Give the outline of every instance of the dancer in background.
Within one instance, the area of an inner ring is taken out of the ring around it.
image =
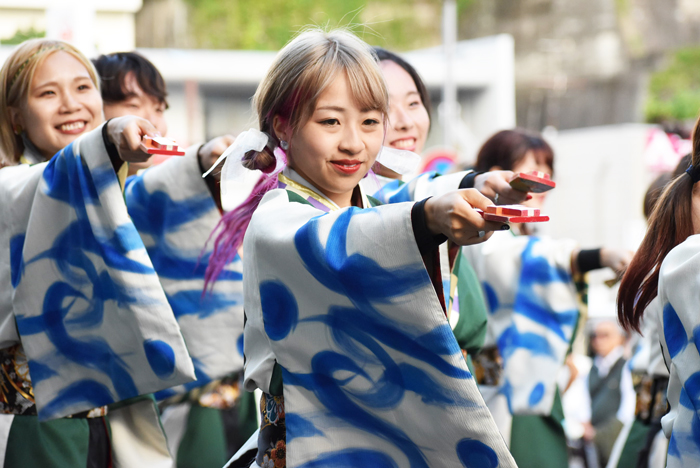
[[[389,96],[389,114],[385,144],[390,147],[421,154],[424,149],[431,123],[429,94],[420,76],[412,66],[396,54],[375,46],[374,51],[385,79]],[[487,314],[485,300],[473,269],[456,245],[445,243],[440,246],[442,275],[445,297],[449,298],[448,317],[460,347],[466,352],[470,367],[472,357],[483,347],[486,331]],[[433,172],[421,174],[405,184],[400,175],[379,163],[375,163],[373,169],[383,187],[373,196],[385,203],[420,200],[428,196],[440,195],[461,188],[477,188],[486,196],[503,204],[519,203],[527,199],[528,194],[512,189],[508,182],[512,172],[504,171],[480,174],[473,171],[464,171],[452,174],[442,175]],[[363,180],[365,187],[372,186],[373,178],[369,177]]]
[[[626,329],[639,331],[644,321],[655,321],[664,360],[669,368],[667,395],[670,411],[661,418],[661,427],[669,440],[667,462],[669,468],[696,466],[700,463],[700,438],[697,431],[700,425],[697,382],[700,375],[700,361],[696,339],[699,322],[697,313],[698,295],[698,271],[700,264],[700,187],[697,183],[700,178],[700,119],[694,126],[692,163],[685,172],[675,177],[664,189],[649,219],[647,232],[622,281],[618,295],[618,318]]]
[[[0,71],[0,142],[4,157],[0,177],[0,402],[1,461],[4,467],[168,467],[172,465],[153,399],[134,398],[193,380],[194,370],[178,326],[148,256],[124,204],[122,189],[128,161],[144,162],[150,157],[138,149],[143,136],[157,131],[148,121],[135,117],[121,117],[104,125],[99,83],[94,67],[78,50],[64,42],[39,39],[23,42],[8,58]],[[133,445],[134,433],[139,434],[139,445]]]
[[[489,309],[487,344],[476,362],[477,374],[480,378],[480,388],[520,468],[545,466],[555,468],[568,466],[567,442],[562,425],[563,412],[556,382],[559,371],[563,365],[579,322],[579,309],[575,278],[593,269],[609,267],[620,273],[624,270],[631,256],[630,252],[608,249],[580,250],[574,240],[558,240],[530,235],[534,231],[527,225],[513,225],[513,232],[495,234],[490,242],[478,246],[463,248],[483,286]],[[508,170],[515,172],[538,171],[553,174],[554,156],[551,147],[538,135],[517,129],[498,132],[486,141],[479,152],[475,169],[479,171]],[[525,205],[541,208],[545,194],[536,194]]]
[[[388,101],[383,78],[369,47],[350,33],[313,31],[302,33],[281,50],[253,98],[262,131],[269,135],[263,149],[230,156],[226,163],[258,169],[265,174],[245,204],[224,217],[210,267],[212,280],[234,255],[245,226],[244,259],[246,389],[263,389],[261,428],[254,447],[257,466],[427,466],[510,467],[515,466],[477,390],[446,319],[437,267],[437,245],[448,238],[460,244],[481,242],[502,225],[484,221],[471,206],[484,207],[491,202],[475,190],[459,191],[417,202],[373,207],[359,184],[377,158],[384,140]]]
[[[242,378],[243,358],[242,352],[243,310],[240,261],[233,262],[211,293],[203,297],[204,277],[210,251],[204,250],[210,234],[222,217],[217,172],[202,178],[213,162],[235,140],[230,136],[223,136],[188,148],[183,157],[175,156],[127,180],[125,197],[129,213],[142,238],[182,332],[195,365],[197,380],[182,387],[159,392],[157,396],[164,410],[162,419],[169,446],[178,468],[220,468],[238,449],[257,428],[256,407],[253,395],[240,389],[239,382]],[[167,107],[167,92],[163,78],[151,62],[133,51],[99,56],[93,62],[101,78],[105,115],[107,119],[127,115],[136,115],[151,121],[162,136],[166,135],[168,127],[164,112]]]
[[[658,313],[658,299],[650,303],[641,327],[642,332],[636,350],[629,363],[635,387],[636,397],[635,419],[630,423],[625,425],[615,443],[608,464],[608,468],[665,468],[668,442],[662,432],[661,419],[667,412],[667,404],[666,389],[668,385],[668,372],[659,343],[658,321],[654,318]],[[666,172],[658,176],[649,187],[644,198],[643,212],[648,221],[664,189],[673,178],[683,174],[690,163],[690,155],[686,155],[679,163],[674,173]]]

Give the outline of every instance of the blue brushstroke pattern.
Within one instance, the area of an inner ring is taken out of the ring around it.
[[[394,179],[386,184],[372,196],[384,204],[407,202],[412,201],[412,195],[410,186],[397,179]]]
[[[324,433],[316,427],[311,421],[296,413],[285,413],[285,424],[287,429],[286,442],[288,445],[292,439],[289,434],[291,434],[296,438],[300,438],[318,436],[324,436]]]
[[[154,373],[161,379],[167,379],[173,374],[175,367],[175,354],[171,346],[160,340],[148,339],[144,341],[143,347],[149,364]]]
[[[498,456],[494,450],[479,440],[466,438],[459,441],[456,448],[457,454],[463,466],[467,468],[497,468],[499,464]]]
[[[679,317],[672,305],[669,303],[663,307],[663,331],[670,357],[673,358],[686,348],[688,341],[687,334]]]
[[[47,365],[35,360],[32,360],[28,362],[30,370],[30,374],[32,381],[34,385],[42,381],[50,378],[59,374],[57,372]]]
[[[516,325],[513,324],[502,332],[497,341],[498,347],[502,354],[503,359],[506,360],[512,356],[518,349],[525,349],[536,356],[541,355],[556,358],[555,353],[546,337],[530,332],[519,332]]]
[[[42,334],[53,344],[58,357],[104,375],[111,382],[114,392],[103,383],[87,379],[72,384],[60,390],[55,398],[40,411],[40,418],[45,419],[81,402],[95,407],[140,395],[132,377],[132,370],[99,334],[92,336],[84,332],[103,328],[105,303],[112,300],[122,307],[137,302],[145,304],[159,304],[160,300],[147,297],[139,290],[125,286],[113,278],[115,271],[126,272],[155,277],[155,270],[148,264],[134,259],[146,251],[134,224],[127,222],[114,228],[89,218],[88,207],[100,207],[102,192],[119,183],[110,163],[89,170],[81,155],[73,153],[72,143],[48,162],[42,175],[45,184],[42,189],[47,197],[67,204],[76,217],[54,237],[51,247],[23,261],[23,241],[21,237],[13,237],[13,281],[22,282],[21,270],[39,261],[50,260],[61,279],[48,285],[40,315],[32,317],[17,315],[17,325],[21,338]],[[33,381],[37,383],[47,379],[60,372],[30,358],[29,366]],[[108,268],[92,261],[96,257],[101,259]],[[75,338],[75,332],[80,332],[80,339]]]
[[[168,234],[176,232],[183,226],[213,211],[218,211],[212,197],[208,194],[177,201],[172,199],[168,193],[161,191],[148,192],[145,185],[144,176],[135,176],[128,179],[125,190],[125,198],[130,216],[135,226],[142,235],[147,235],[153,238],[152,244],[148,246],[147,250],[155,269],[162,278],[186,280],[199,279],[203,281],[210,254],[208,253],[199,258],[200,252],[185,253],[177,246],[172,245],[167,238]],[[240,272],[224,270],[218,280],[242,281],[242,276]],[[237,256],[234,262],[241,259]]]
[[[426,371],[408,363],[396,363],[384,348],[389,347],[426,364],[436,371],[455,379],[470,379],[471,375],[466,369],[453,365],[440,355],[454,355],[460,352],[454,336],[442,325],[426,334],[411,326],[384,317],[374,305],[386,303],[424,287],[430,287],[430,280],[422,263],[391,269],[382,268],[372,259],[359,254],[347,255],[347,232],[352,216],[361,216],[369,211],[350,208],[339,215],[332,226],[324,247],[319,235],[319,223],[324,215],[311,220],[298,230],[295,236],[295,246],[307,270],[318,281],[329,289],[345,296],[351,301],[353,307],[331,306],[326,314],[308,317],[302,322],[320,322],[327,326],[336,344],[343,349],[343,354],[328,350],[316,353],[311,360],[311,374],[291,373],[282,367],[284,385],[296,385],[312,391],[329,414],[357,428],[391,443],[404,453],[413,467],[427,467],[427,461],[421,448],[413,442],[403,429],[383,420],[364,408],[391,409],[401,403],[406,391],[415,392],[427,405],[475,407],[476,403],[463,397],[460,392],[444,388]],[[375,381],[363,370],[367,365],[378,366],[383,372]],[[346,387],[357,378],[365,379],[370,385],[359,385],[365,391]],[[287,437],[297,437],[293,428],[287,427]],[[442,338],[448,343],[439,343]]]
[[[529,397],[529,401],[528,402],[530,407],[536,406],[542,399],[545,393],[545,388],[544,384],[540,381],[533,389]]]
[[[542,241],[535,237],[531,237],[521,255],[522,266],[521,273],[515,300],[514,313],[522,315],[548,328],[564,341],[568,343],[568,337],[562,327],[568,327],[573,330],[579,315],[578,309],[564,311],[555,311],[536,293],[535,286],[544,286],[554,283],[570,284],[572,278],[567,271],[562,268],[551,265],[546,257],[536,256],[532,253],[536,244]]]
[[[196,388],[206,385],[214,380],[204,371],[205,364],[200,360],[193,356],[190,356],[194,366],[195,372],[195,380],[181,386],[184,392],[180,392],[173,389],[164,389],[153,394],[157,401],[161,401],[167,398],[180,394],[185,393]]]
[[[489,310],[491,314],[495,313],[499,307],[499,302],[498,297],[493,287],[487,282],[483,282],[483,289],[489,306]]]
[[[237,346],[237,349],[240,355],[240,356],[244,356],[244,333],[241,333],[236,342]]]
[[[345,450],[337,451],[322,454],[313,460],[297,466],[300,468],[354,468],[361,467],[384,468],[398,468],[395,462],[387,455],[379,451],[364,449],[349,449]]]
[[[296,326],[298,321],[298,308],[296,300],[292,292],[285,285],[278,281],[269,280],[260,283],[259,288],[261,300],[261,306],[265,331],[269,338],[275,341],[283,340]]]
[[[63,320],[78,298],[84,298],[83,294],[66,283],[56,282],[49,287],[45,296],[42,315],[28,318],[18,315],[16,318],[18,329],[23,337],[41,333],[45,333],[55,347],[57,352],[72,362],[103,373],[110,378],[120,400],[131,398],[139,394],[130,373],[127,364],[112,350],[107,342],[97,337],[78,340],[69,334]],[[67,303],[67,307],[61,307],[63,303]]]
[[[700,411],[700,372],[695,372],[684,382],[683,386],[687,392],[690,400],[694,408]]]
[[[24,268],[23,252],[25,237],[26,237],[24,233],[14,236],[10,241],[10,254],[11,276],[11,283],[13,288],[17,287],[23,274]]]
[[[231,307],[243,304],[242,294],[234,293],[211,292],[203,296],[201,288],[194,290],[182,290],[175,293],[166,295],[176,318],[188,315],[192,315],[196,316],[200,319],[204,319],[225,312]]]
[[[417,337],[415,341],[422,346],[429,349],[438,354],[443,355],[453,355],[461,352],[459,346],[455,340],[451,340],[450,337],[453,336],[453,331],[448,323],[441,324],[428,333]]]
[[[540,334],[530,331],[521,331],[514,322],[496,338],[499,351],[504,360],[504,365],[508,366],[508,360],[520,349],[526,350],[534,356],[545,356],[555,360],[559,359],[553,342],[548,341],[556,337],[563,343],[568,343],[579,316],[579,311],[575,309],[560,311],[555,311],[537,291],[556,283],[569,284],[572,280],[570,274],[564,269],[551,264],[546,257],[534,254],[538,243],[543,241],[536,237],[530,237],[521,255],[521,270],[513,306],[513,313],[520,315],[546,328],[551,333],[547,335]],[[495,291],[488,283],[484,283],[484,289],[491,312],[495,312],[500,305]],[[512,388],[502,389],[508,400],[509,407],[511,406]],[[531,406],[536,399],[538,393],[534,392],[529,397]]]
[[[678,448],[677,439],[677,435],[676,431],[672,431],[671,437],[669,441],[668,452],[667,452],[669,457],[680,458],[680,452]]]
[[[91,380],[80,380],[60,390],[57,396],[50,402],[44,406],[43,411],[44,417],[39,419],[46,419],[62,412],[72,406],[81,403],[88,402],[94,409],[114,402],[114,399],[109,390],[106,386],[98,382]]]

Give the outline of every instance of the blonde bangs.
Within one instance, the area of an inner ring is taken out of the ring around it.
[[[388,115],[388,94],[384,80],[375,55],[367,44],[348,31],[342,30],[333,30],[328,32],[318,29],[304,31],[281,50],[266,77],[260,85],[254,98],[254,104],[258,113],[261,130],[273,134],[271,126],[273,115],[279,115],[287,120],[292,129],[296,130],[305,123],[313,113],[320,95],[327,89],[340,73],[345,73],[354,99],[359,108],[363,110],[376,110],[382,113],[385,120]]]

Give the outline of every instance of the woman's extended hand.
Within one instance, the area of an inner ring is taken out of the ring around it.
[[[425,205],[425,215],[428,228],[435,234],[443,234],[458,245],[468,245],[480,243],[488,239],[494,230],[510,229],[507,224],[485,221],[474,208],[485,210],[486,206],[491,205],[492,201],[485,197],[477,189],[463,189],[428,199]],[[484,233],[481,237],[479,232]]]
[[[150,122],[142,118],[134,116],[125,116],[112,119],[107,123],[107,133],[110,140],[116,147],[122,160],[126,162],[145,162],[152,156],[140,150],[140,144],[143,136],[149,135],[154,136],[159,136],[160,134]]]
[[[235,137],[231,135],[224,135],[212,139],[201,147],[198,152],[198,156],[200,159],[201,165],[206,173],[222,153],[235,141]],[[211,175],[218,181],[221,175],[220,165],[216,170],[212,171]]]
[[[629,265],[634,255],[632,251],[623,249],[601,248],[600,253],[600,261],[602,266],[611,268],[619,275],[623,274]]]
[[[523,192],[512,188],[509,182],[514,174],[512,171],[500,170],[502,171],[492,171],[477,175],[474,180],[474,187],[485,196],[492,200],[499,205],[519,204],[531,198],[527,192]]]

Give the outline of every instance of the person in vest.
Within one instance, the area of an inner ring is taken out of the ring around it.
[[[590,399],[590,423],[585,425],[586,429],[583,437],[588,441],[592,441],[596,448],[601,466],[605,466],[610,456],[613,444],[623,425],[634,418],[635,396],[630,372],[624,356],[624,346],[625,338],[624,334],[617,324],[611,320],[605,320],[596,324],[591,339],[591,344],[595,355],[588,379],[588,384]]]

